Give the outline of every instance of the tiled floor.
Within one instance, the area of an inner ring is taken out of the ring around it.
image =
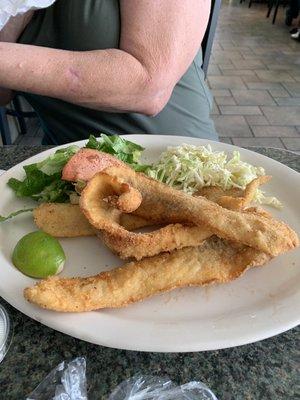
[[[215,102],[212,116],[222,141],[242,146],[251,146],[260,145],[285,148],[300,152],[300,43],[290,39],[289,28],[284,25],[284,10],[280,7],[276,23],[272,25],[270,20],[265,18],[267,5],[254,3],[250,10],[245,2],[223,0],[222,8],[218,24],[216,36],[208,73],[208,80],[214,94]],[[30,128],[31,134],[19,138],[18,142],[24,144],[38,144],[41,140],[41,133],[37,126]]]
[[[280,7],[276,23],[272,25],[270,20],[266,18],[266,4],[254,3],[249,10],[247,1],[240,4],[238,0],[230,1],[224,0],[222,6],[208,74],[208,80],[213,92],[215,100],[213,115],[216,127],[223,141],[242,146],[260,145],[285,148],[300,152],[300,43],[290,39],[289,28],[284,25],[284,10]]]

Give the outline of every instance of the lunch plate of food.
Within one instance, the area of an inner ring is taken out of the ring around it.
[[[0,294],[11,305],[33,319],[56,330],[95,344],[124,349],[146,351],[178,352],[212,350],[247,344],[273,336],[296,326],[300,318],[300,256],[298,235],[300,231],[300,175],[288,167],[260,154],[227,144],[187,137],[145,135],[101,136],[44,151],[12,168],[0,177],[0,263],[1,267]]]

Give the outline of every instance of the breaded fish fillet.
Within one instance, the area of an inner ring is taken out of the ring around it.
[[[140,301],[159,293],[187,286],[200,286],[215,283],[225,283],[237,278],[249,268],[265,264],[270,259],[269,255],[243,245],[236,245],[213,236],[198,247],[189,247],[169,253],[164,253],[150,258],[146,258],[138,262],[133,262],[107,272],[103,272],[95,276],[86,278],[64,278],[52,277],[41,281],[33,287],[24,289],[24,295],[27,300],[43,308],[56,311],[67,312],[79,312],[95,310],[102,308],[123,307],[135,302]]]
[[[138,234],[134,236],[135,240],[125,246],[122,237],[118,243],[118,236],[110,236],[107,232],[102,233],[93,228],[81,212],[78,205],[51,203],[44,203],[34,210],[35,221],[38,227],[54,237],[67,237],[88,236],[98,234],[109,248],[123,259],[130,258],[142,259],[145,255],[145,253],[149,256],[158,254],[163,252],[190,246],[196,246],[201,244],[204,240],[212,235],[211,231],[204,227],[190,226],[184,226],[180,224],[171,224],[158,230],[145,234]],[[122,214],[121,219],[121,224],[125,223],[127,229],[134,229],[149,225],[148,221],[130,214]],[[251,209],[251,212],[258,213],[257,209]]]
[[[34,221],[38,228],[55,237],[75,237],[92,236],[96,235],[96,229],[92,227],[92,226],[81,211],[79,205],[75,205],[68,203],[42,203],[33,210]],[[153,223],[135,215],[131,214],[122,214],[121,217],[120,223],[126,230],[135,230],[144,227],[153,225]]]
[[[218,204],[223,207],[231,210],[240,211],[244,209],[250,205],[259,186],[264,184],[268,182],[271,178],[271,176],[261,176],[254,179],[248,184],[244,190],[237,188],[233,188],[226,190],[216,186],[210,186],[204,187],[197,192],[196,195],[205,197],[210,200]]]
[[[192,226],[184,226],[180,224],[171,224],[165,227],[146,234],[133,234],[124,241],[124,235],[112,234],[106,231],[98,233],[109,248],[123,259],[127,259],[131,258],[140,259],[158,254],[165,251],[170,251],[188,246],[196,246],[202,243],[202,241],[212,235],[211,231],[204,226],[200,227]],[[41,229],[55,237],[69,237],[88,236],[97,234],[97,230],[92,227],[82,213],[78,205],[51,203],[43,203],[34,210],[34,217],[36,225]],[[264,181],[259,178],[250,183],[244,192],[238,190],[237,204],[235,197],[226,195],[230,193],[233,195],[232,190],[225,192],[216,187],[204,188],[205,193],[216,202],[224,198],[228,199],[227,205],[231,203],[230,207],[235,206],[247,205],[252,199],[248,194],[249,192],[248,188],[253,187],[255,182]],[[147,226],[153,225],[153,223],[135,215],[122,213],[120,216],[120,224],[127,230],[132,230]],[[258,213],[255,209],[254,213]]]
[[[72,237],[91,236],[96,234],[96,230],[92,227],[81,211],[79,205],[75,205],[68,203],[41,203],[33,212],[35,222],[38,228],[55,237]],[[195,194],[203,196],[221,205],[226,208],[240,210],[246,208],[251,202],[256,189],[258,186],[268,181],[270,177],[263,176],[255,179],[246,186],[245,190],[233,188],[225,191],[218,187],[213,186],[205,187]],[[133,214],[125,214],[123,213],[120,218],[120,224],[127,230],[131,231],[148,226],[153,226],[155,223]],[[186,226],[182,230],[186,233]]]
[[[112,195],[125,196],[124,188],[127,184],[128,191],[133,188],[141,193],[142,201],[140,205],[134,212],[138,216],[157,223],[174,223],[191,224],[204,227],[221,238],[244,244],[274,256],[284,252],[298,245],[299,240],[295,232],[282,222],[251,213],[239,212],[226,209],[203,197],[194,197],[172,188],[164,184],[132,170],[119,167],[110,167],[103,172],[97,173],[88,183],[81,195],[79,206],[91,224],[97,229],[103,230],[118,238],[119,243],[123,243],[125,247],[131,246],[134,240],[134,233],[128,231],[120,225],[120,219],[121,211],[110,206],[107,200]],[[129,200],[127,196],[127,206]]]
[[[33,210],[34,221],[38,228],[42,229],[45,232],[55,237],[71,237],[92,236],[96,234],[96,231],[85,217],[80,210],[79,206],[67,203],[43,203]]]
[[[130,233],[124,243],[124,235],[112,234],[106,231],[99,231],[98,235],[109,248],[122,259],[128,259],[133,258],[137,260],[140,260],[145,257],[150,257],[166,251],[170,251],[190,246],[198,246],[206,239],[212,236],[212,232],[204,226],[203,227],[195,226],[185,226],[181,224],[170,224],[166,226],[148,233]]]
[[[150,256],[158,254],[165,251],[170,251],[174,249],[189,246],[196,246],[200,244],[207,238],[211,236],[211,232],[205,228],[193,226],[184,226],[180,224],[171,224],[158,230],[145,234],[134,234],[132,242],[127,241],[127,246],[124,245],[122,236],[118,242],[118,235],[112,236],[104,232],[97,231],[88,221],[81,211],[78,205],[51,203],[43,203],[34,210],[34,219],[37,226],[45,232],[55,237],[76,237],[98,235],[111,250],[123,259],[133,258],[137,259],[141,259],[146,256]],[[143,219],[129,214],[122,214],[120,223],[122,224],[123,215],[130,218],[124,218],[127,225],[126,229],[142,227],[152,224]]]

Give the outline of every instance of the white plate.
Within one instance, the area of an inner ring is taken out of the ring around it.
[[[212,350],[241,345],[267,338],[285,331],[297,325],[300,318],[300,289],[299,248],[275,259],[266,266],[248,271],[245,275],[231,283],[207,288],[187,288],[161,295],[124,309],[99,311],[77,314],[63,314],[40,309],[26,302],[23,297],[22,292],[25,287],[33,284],[35,280],[25,276],[13,267],[11,260],[11,253],[17,241],[25,234],[36,229],[33,223],[31,215],[22,215],[15,219],[0,225],[0,264],[1,268],[0,293],[3,298],[20,311],[47,326],[75,337],[97,344],[118,348],[134,350],[174,352]],[[272,211],[275,216],[284,220],[292,226],[296,231],[300,233],[300,174],[273,160],[254,152],[239,148],[244,161],[264,167],[267,173],[273,175],[272,181],[266,186],[266,190],[279,198],[284,204],[283,211]],[[67,258],[67,262],[62,276],[85,276],[92,275],[122,264],[120,260],[114,256],[95,238],[61,239]],[[223,150],[230,153],[237,147],[226,144],[185,137],[142,135],[130,135],[129,139],[146,147],[144,161],[154,161],[168,145],[179,145],[183,143],[201,145],[210,143],[214,150]],[[32,205],[30,201],[17,199],[5,183],[11,177],[22,178],[22,166],[43,159],[56,149],[51,149],[29,159],[7,171],[0,177],[0,191],[1,195],[0,214],[6,214],[21,207]],[[78,142],[82,147],[84,142]]]

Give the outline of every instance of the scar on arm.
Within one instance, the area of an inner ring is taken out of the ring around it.
[[[75,68],[70,67],[67,72],[68,80],[70,84],[70,88],[69,86],[71,92],[77,92],[81,85],[79,72],[74,69]]]
[[[75,78],[79,79],[79,75],[77,71],[71,67],[70,66],[69,71],[72,77],[73,76]]]

